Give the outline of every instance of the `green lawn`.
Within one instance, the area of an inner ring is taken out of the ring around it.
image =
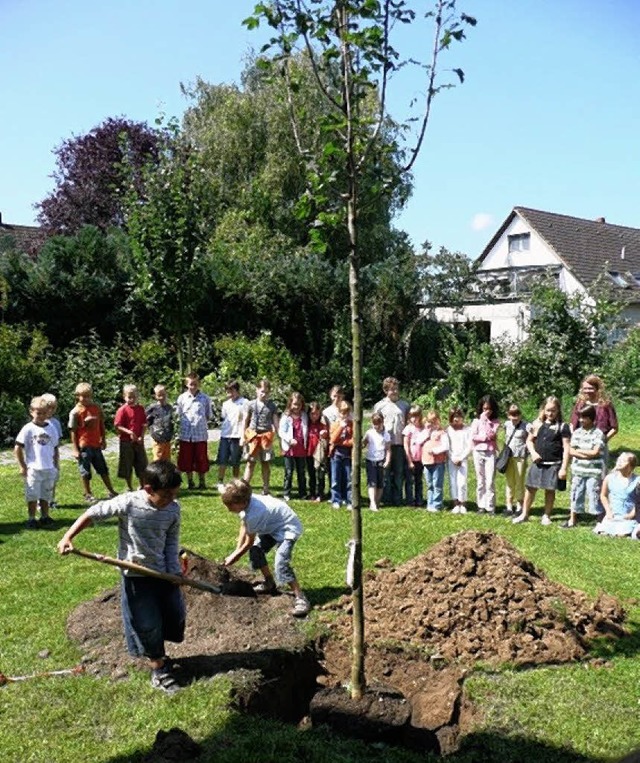
[[[500,517],[433,515],[409,509],[384,509],[379,515],[363,512],[365,567],[384,555],[399,563],[417,555],[446,535],[465,528],[492,529],[506,536],[551,578],[594,595],[601,589],[628,602],[633,637],[599,651],[607,659],[597,666],[577,665],[521,671],[476,672],[467,682],[467,689],[482,709],[481,726],[453,761],[510,760],[570,761],[606,759],[619,756],[640,745],[640,732],[635,721],[640,701],[640,608],[636,605],[639,544],[630,541],[595,537],[586,526],[566,533],[557,526],[566,513],[568,494],[560,494],[553,527],[543,529],[537,521],[515,527]],[[199,682],[170,698],[149,688],[147,675],[141,672],[117,683],[88,676],[41,679],[0,687],[0,747],[3,762],[139,761],[152,745],[156,730],[179,726],[207,748],[203,760],[230,762],[259,761],[418,761],[426,757],[337,739],[319,730],[303,732],[273,722],[240,716],[228,707],[229,679],[221,677]],[[54,550],[57,539],[83,508],[75,465],[65,462],[58,497],[64,508],[55,512],[56,530],[29,532],[23,528],[26,516],[19,473],[15,467],[0,467],[0,558],[3,562],[0,589],[0,672],[10,676],[76,665],[81,654],[65,636],[66,617],[78,603],[117,583],[117,571],[75,558],[60,558]],[[344,591],[345,545],[350,533],[350,516],[321,505],[292,501],[305,526],[305,535],[296,548],[296,569],[314,604],[324,603]],[[220,558],[234,546],[238,525],[211,489],[207,495],[183,493],[183,543],[211,558]],[[116,546],[114,525],[85,531],[78,546],[111,554]],[[622,410],[622,431],[615,442],[616,449],[640,450],[640,436],[632,431],[633,409]],[[282,483],[282,470],[276,467],[273,483],[277,489]],[[498,477],[498,505],[503,505],[504,485]]]

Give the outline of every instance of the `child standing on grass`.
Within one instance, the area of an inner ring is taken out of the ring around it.
[[[488,513],[493,515],[495,511],[495,464],[497,445],[497,434],[499,426],[497,402],[491,395],[485,395],[478,401],[476,416],[471,425],[470,436],[477,483],[477,505],[479,514]]]
[[[253,570],[261,570],[265,581],[254,588],[259,593],[273,594],[277,592],[276,581],[281,585],[288,584],[295,596],[292,614],[297,617],[305,617],[309,612],[310,604],[299,584],[290,562],[295,544],[304,531],[297,515],[285,502],[270,496],[257,497],[252,495],[251,487],[243,480],[233,479],[222,492],[222,501],[230,512],[238,514],[242,521],[236,548],[224,561],[225,566],[232,566],[248,551]],[[266,554],[276,546],[275,563],[275,580],[267,561]]]
[[[315,502],[320,502],[324,499],[325,487],[325,479],[327,471],[329,444],[329,423],[323,415],[318,401],[312,401],[309,405],[309,427],[307,453],[307,465],[309,480],[309,490],[310,498]]]
[[[338,407],[345,397],[345,395],[343,387],[339,385],[334,385],[331,389],[329,393],[331,404],[324,409],[322,413],[324,417],[330,425],[339,420],[340,416]]]
[[[330,426],[330,448],[329,452],[331,467],[331,500],[333,509],[339,509],[341,505],[345,505],[350,511],[352,507],[351,484],[351,462],[353,442],[353,422],[351,418],[351,405],[343,400],[338,407],[340,418]]]
[[[545,492],[544,514],[540,523],[545,526],[551,525],[551,513],[554,503],[556,490],[566,485],[571,433],[568,425],[563,422],[560,402],[557,397],[551,396],[546,399],[537,419],[533,424],[527,440],[527,447],[532,459],[525,481],[526,489],[522,512],[511,521],[516,524],[528,521],[530,512],[537,490],[542,488]]]
[[[217,461],[218,469],[218,491],[224,490],[224,479],[227,466],[231,466],[234,478],[239,478],[241,454],[242,456],[241,444],[244,433],[245,408],[247,403],[246,399],[240,395],[240,387],[238,381],[234,380],[224,385],[227,397],[221,408],[221,429]]]
[[[25,494],[28,512],[27,529],[36,529],[53,525],[53,521],[49,515],[49,508],[58,474],[58,446],[59,440],[57,431],[48,419],[49,405],[40,397],[34,397],[30,405],[31,422],[22,427],[16,438],[14,453],[25,483]],[[40,507],[40,523],[36,518],[38,503]]]
[[[386,505],[392,505],[399,506],[403,504],[403,488],[407,505],[413,504],[412,482],[405,454],[403,438],[403,431],[406,425],[410,404],[399,397],[399,381],[394,377],[386,377],[383,382],[382,386],[385,397],[374,405],[374,413],[381,413],[384,418],[384,425],[391,438],[391,454],[389,465],[385,471],[384,501]]]
[[[593,515],[598,515],[605,447],[605,435],[595,426],[596,410],[594,406],[586,405],[579,412],[579,427],[575,429],[571,436],[569,453],[572,458],[571,472],[572,472],[569,519],[561,526],[565,528],[572,528],[576,526],[579,514],[584,512],[586,498],[588,502],[588,512]]]
[[[384,471],[390,460],[390,437],[384,428],[384,417],[379,413],[374,413],[371,419],[372,426],[365,433],[361,444],[366,450],[366,470],[369,505],[370,510],[375,512],[379,511],[384,485]]]
[[[73,538],[94,522],[116,516],[119,521],[119,538],[118,559],[137,563],[156,571],[176,575],[182,575],[179,557],[180,506],[176,499],[182,478],[174,464],[167,461],[156,461],[149,465],[143,475],[143,489],[122,495],[114,499],[98,503],[85,511],[67,531],[57,546],[59,553],[68,555],[73,549]],[[129,653],[136,657],[146,657],[151,671],[151,685],[169,694],[175,693],[179,688],[169,666],[165,653],[165,641],[183,642],[186,616],[184,601],[180,587],[166,581],[145,576],[129,570],[122,570],[121,605],[126,643]]]
[[[467,514],[466,504],[468,492],[467,486],[468,476],[468,458],[471,452],[470,427],[464,424],[464,415],[462,410],[456,407],[451,409],[449,413],[449,425],[446,430],[449,441],[448,468],[450,492],[454,505],[452,509],[452,514]]]
[[[445,467],[449,448],[449,443],[446,431],[442,428],[439,416],[435,410],[430,410],[425,417],[425,423],[428,430],[428,436],[423,446],[422,453],[422,460],[425,467],[425,478],[427,485],[427,512],[437,512],[443,509],[443,495]]]
[[[285,501],[290,500],[292,485],[293,473],[295,468],[298,487],[298,495],[300,499],[306,499],[307,494],[306,487],[307,449],[308,444],[309,422],[308,416],[305,410],[305,402],[303,396],[298,392],[293,392],[290,397],[279,425],[279,434],[284,461],[284,475],[283,496]]]
[[[404,449],[413,485],[413,506],[418,507],[422,506],[423,500],[423,474],[422,451],[424,443],[429,435],[429,431],[424,425],[422,410],[421,406],[415,405],[409,409],[408,418],[408,423],[403,430]]]
[[[522,414],[517,404],[511,404],[507,411],[507,420],[505,424],[505,442],[511,450],[512,455],[509,459],[505,473],[506,487],[506,503],[505,516],[513,516],[515,507],[516,514],[521,512],[525,488],[525,473],[527,450],[527,441],[530,425],[522,419]]]
[[[263,378],[256,387],[256,399],[247,404],[246,412],[244,438],[248,448],[248,459],[244,474],[244,480],[250,484],[255,469],[256,463],[260,462],[261,466],[263,485],[263,494],[269,494],[270,484],[271,462],[273,458],[273,442],[279,427],[279,412],[275,403],[269,399],[270,391],[270,384],[268,380]]]
[[[96,500],[91,491],[92,467],[101,478],[111,499],[117,495],[113,489],[103,452],[106,447],[106,436],[103,413],[101,407],[92,401],[92,385],[82,382],[76,386],[75,393],[77,403],[70,413],[68,427],[70,431],[74,456],[77,460],[84,491],[85,502],[92,503]]]
[[[114,426],[119,435],[119,455],[118,476],[126,481],[129,491],[133,491],[132,480],[132,473],[134,470],[142,488],[142,476],[147,466],[148,462],[144,444],[144,435],[146,424],[146,415],[143,406],[139,404],[137,386],[130,384],[123,386],[123,395],[124,403],[117,411],[114,418]]]
[[[174,434],[174,408],[168,401],[165,385],[159,384],[154,387],[154,395],[155,401],[148,406],[145,411],[150,434],[152,441],[152,460],[171,460],[171,445]]]
[[[61,443],[63,438],[62,426],[59,420],[56,416],[58,404],[56,396],[51,393],[46,393],[41,396],[48,408],[47,415],[47,419],[54,428],[58,435],[58,442]],[[58,506],[55,501],[55,497],[56,487],[59,480],[60,473],[58,469],[52,495],[52,499],[49,505],[49,509],[56,509]]]
[[[209,470],[208,447],[208,422],[212,417],[212,408],[210,398],[200,390],[200,379],[196,373],[189,373],[185,378],[187,390],[178,397],[175,408],[179,418],[179,441],[178,468],[187,475],[188,489],[194,489],[193,472],[199,476],[199,489],[206,489],[206,475]]]
[[[638,510],[640,506],[640,478],[634,472],[637,465],[637,458],[633,452],[622,452],[617,460],[614,469],[605,477],[601,491],[600,499],[605,511],[605,518],[594,527],[594,533],[620,537],[628,535],[637,540],[638,536]]]

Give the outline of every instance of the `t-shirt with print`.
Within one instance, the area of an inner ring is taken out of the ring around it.
[[[50,422],[46,421],[42,426],[31,422],[22,427],[16,438],[16,444],[23,447],[25,460],[27,468],[38,469],[48,469],[55,468],[55,450],[59,442],[58,434]]]

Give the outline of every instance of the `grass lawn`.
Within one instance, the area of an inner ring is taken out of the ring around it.
[[[600,589],[623,599],[628,606],[632,637],[621,643],[598,647],[603,664],[488,672],[480,668],[467,680],[467,689],[483,711],[478,730],[452,761],[558,761],[603,760],[617,757],[640,745],[640,731],[636,720],[640,699],[640,607],[636,604],[639,544],[628,540],[595,537],[586,526],[567,533],[558,526],[568,507],[568,494],[559,494],[552,528],[541,527],[537,521],[515,527],[500,517],[433,515],[411,509],[388,508],[376,515],[363,511],[365,567],[384,555],[399,563],[421,553],[444,536],[462,529],[491,529],[506,536],[549,577],[595,596]],[[230,684],[227,676],[200,681],[170,698],[150,688],[147,674],[135,672],[119,683],[86,676],[37,679],[0,687],[0,748],[3,761],[19,763],[139,761],[152,745],[157,730],[179,726],[206,747],[205,760],[226,762],[363,761],[425,761],[425,756],[341,740],[317,730],[302,732],[274,722],[242,717],[228,707]],[[82,509],[80,484],[75,465],[65,461],[57,498],[64,508],[54,512],[55,530],[25,531],[26,512],[18,468],[0,466],[0,558],[3,562],[0,589],[0,673],[16,675],[75,666],[81,655],[64,634],[67,614],[79,603],[116,584],[118,571],[77,558],[60,558],[54,545]],[[305,535],[296,548],[295,568],[314,605],[326,602],[343,592],[351,517],[322,505],[292,501],[305,526]],[[211,558],[222,558],[235,544],[239,520],[226,512],[212,489],[205,494],[183,492],[183,544]],[[110,554],[116,551],[116,527],[106,525],[85,531],[76,542],[79,547]],[[640,450],[640,435],[633,431],[633,409],[622,410],[622,429],[615,441],[616,450]],[[282,486],[282,469],[277,466],[272,485]],[[498,476],[498,504],[503,506],[503,478]]]

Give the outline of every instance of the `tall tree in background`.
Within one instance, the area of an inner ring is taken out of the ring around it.
[[[74,234],[84,225],[92,225],[104,230],[110,227],[124,227],[123,203],[127,190],[123,182],[121,165],[125,161],[134,170],[133,179],[137,182],[141,168],[157,156],[158,134],[145,123],[128,120],[122,117],[109,118],[85,135],[75,136],[64,141],[54,151],[57,167],[52,176],[55,181],[55,190],[42,201],[35,205],[39,211],[38,221],[49,233]]]
[[[365,688],[360,474],[362,429],[362,335],[360,231],[367,207],[389,192],[412,167],[421,148],[435,95],[450,83],[439,83],[439,58],[454,40],[462,40],[466,24],[476,24],[473,18],[457,12],[455,0],[436,0],[430,11],[416,13],[412,3],[401,0],[274,0],[257,4],[253,15],[244,22],[253,29],[264,19],[275,33],[263,50],[274,54],[262,63],[287,81],[291,126],[298,151],[307,165],[307,214],[314,213],[317,245],[326,247],[325,228],[342,222],[349,269],[354,409],[352,564],[351,581],[353,596],[353,656],[351,682],[352,697],[361,698]],[[404,24],[413,22],[418,17],[433,25],[432,45],[418,66],[424,75],[424,96],[413,145],[406,147],[406,163],[398,175],[387,174],[385,156],[397,150],[399,134],[388,114],[388,90],[392,76],[413,61],[402,58],[393,45],[393,33]],[[298,48],[304,51],[325,106],[314,144],[305,140],[304,95],[294,62]],[[364,194],[363,179],[375,175],[379,181]],[[462,70],[453,70],[462,82]]]

